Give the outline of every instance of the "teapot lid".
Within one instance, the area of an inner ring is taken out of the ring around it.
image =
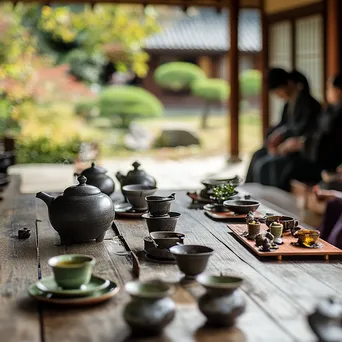
[[[98,166],[96,166],[94,162],[92,162],[90,167],[82,171],[84,172],[80,173],[87,178],[96,176],[102,174],[104,174],[108,171]]]
[[[140,175],[144,175],[146,174],[145,171],[144,171],[138,168],[142,165],[137,161],[136,161],[131,165],[135,168],[134,169],[129,171],[127,175],[127,177]]]
[[[86,184],[87,179],[84,175],[80,175],[77,179],[79,183],[80,184],[71,186],[64,190],[63,196],[83,196],[96,195],[101,193],[101,192],[97,187],[89,185]]]

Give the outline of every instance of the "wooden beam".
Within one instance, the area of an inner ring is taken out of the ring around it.
[[[231,2],[234,2],[234,0],[184,0],[55,0],[50,3],[66,4],[89,3],[100,3],[123,4],[148,5],[158,5],[181,6],[198,6],[219,8],[220,9],[229,7]],[[258,8],[258,0],[241,0],[243,8]],[[44,0],[20,0],[20,2],[25,3],[39,3],[44,4],[48,1]],[[15,2],[19,0],[10,0],[8,1]]]
[[[269,37],[267,17],[265,10],[265,0],[261,0],[261,7],[260,11],[261,19],[262,41],[261,60],[262,84],[261,103],[262,125],[263,137],[265,137],[268,131],[270,125],[269,104],[269,97],[268,82],[267,78],[269,65],[269,52],[268,41]]]
[[[239,104],[240,100],[239,81],[239,61],[238,38],[238,26],[239,10],[240,0],[230,0],[229,18],[230,40],[229,65],[230,95],[229,103],[230,115],[230,160],[235,161],[239,160]]]
[[[341,12],[342,8],[341,4],[341,0],[326,0],[326,19],[325,23],[326,27],[326,38],[325,36],[326,44],[326,77],[328,78],[340,72],[341,72],[341,58],[340,29],[342,17]]]

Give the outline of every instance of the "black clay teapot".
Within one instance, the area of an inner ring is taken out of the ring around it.
[[[67,188],[62,195],[55,197],[43,192],[36,193],[36,197],[42,200],[47,204],[48,208],[50,222],[53,227],[59,234],[62,244],[70,244],[76,242],[82,242],[92,240],[99,242],[103,241],[106,231],[110,228],[115,216],[114,207],[113,203],[109,196],[103,193],[96,187],[86,184],[87,178],[81,174],[78,178],[79,184]]]
[[[106,176],[107,170],[104,169],[95,165],[95,163],[92,163],[90,168],[85,169],[81,174],[87,178],[87,184],[90,185],[94,186],[100,189],[100,191],[108,195],[109,197],[115,190],[115,184],[112,178],[107,175]],[[79,174],[75,173],[75,176],[79,176]]]
[[[121,184],[121,188],[126,185],[140,184],[150,186],[156,187],[156,181],[153,177],[149,175],[143,170],[139,169],[140,165],[140,163],[136,161],[131,165],[135,168],[134,169],[128,172],[127,176],[122,175],[120,172],[116,172],[116,177],[120,183]]]

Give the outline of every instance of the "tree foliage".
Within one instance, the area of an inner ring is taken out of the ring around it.
[[[139,87],[133,86],[111,86],[103,90],[99,95],[97,101],[92,101],[88,106],[84,103],[80,106],[75,106],[78,113],[82,115],[81,113],[87,111],[88,113],[94,109],[98,108],[100,115],[111,119],[116,126],[123,128],[127,128],[132,120],[142,117],[156,117],[162,115],[164,109],[162,103],[151,93]]]
[[[242,96],[247,97],[253,96],[257,96],[260,94],[261,88],[261,83],[262,79],[261,72],[258,70],[254,70],[250,69],[252,70],[247,70],[241,73],[239,79],[240,77],[240,85]]]
[[[20,5],[15,10],[11,4],[2,4],[0,7],[0,96],[6,95],[7,99],[16,102],[29,97],[30,81],[34,76],[34,69],[33,64],[35,59],[36,47],[36,41],[29,31],[22,24],[21,20],[23,13],[23,9]]]
[[[85,80],[92,82],[91,75],[91,66],[95,67],[99,65],[103,65],[106,59],[110,58],[115,64],[119,70],[124,70],[128,69],[133,71],[140,77],[145,76],[148,70],[148,54],[142,50],[142,45],[145,38],[151,34],[157,32],[159,28],[156,16],[147,10],[142,13],[141,7],[122,5],[115,6],[111,5],[96,5],[93,10],[89,5],[84,5],[81,9],[75,10],[69,6],[58,6],[54,7],[44,6],[41,10],[41,14],[38,22],[38,26],[41,31],[47,34],[54,43],[59,43],[63,45],[64,49],[72,54],[68,57],[74,67],[80,64],[80,61],[85,63],[89,72],[83,76]],[[78,52],[71,52],[77,47]],[[81,74],[79,69],[76,73]]]
[[[208,101],[222,101],[227,100],[230,92],[229,86],[225,80],[219,79],[200,79],[194,81],[191,86],[191,90],[193,95],[200,97]]]
[[[184,62],[169,62],[171,63],[166,63],[158,67],[155,71],[154,77],[157,84],[163,88],[174,90],[176,91],[184,89],[191,88],[191,84],[196,80],[205,79],[206,75],[202,69],[196,65],[190,63]]]

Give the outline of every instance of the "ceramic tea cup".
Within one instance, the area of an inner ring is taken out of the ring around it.
[[[162,249],[168,249],[172,247],[173,246],[180,244],[184,244],[184,241],[185,235],[181,233],[162,231],[157,231],[155,232],[151,232],[150,235],[154,242],[157,248]]]
[[[184,273],[186,277],[192,278],[202,273],[205,269],[207,265],[210,256],[213,254],[214,250],[210,247],[199,245],[179,245],[169,248],[170,252],[174,255],[175,258],[180,271]]]
[[[128,202],[132,205],[134,210],[141,211],[147,211],[148,208],[147,203],[145,197],[151,195],[153,195],[157,190],[157,188],[153,186],[144,185],[138,184],[134,184],[132,185],[126,185],[122,187],[122,191]]]
[[[157,281],[140,282],[142,281],[134,281],[126,283],[125,287],[126,291],[133,298],[126,306],[123,313],[124,319],[131,329],[134,335],[142,336],[151,336],[160,334],[167,325],[174,319],[176,308],[174,301],[170,298],[174,291],[172,286],[161,281],[155,280]]]
[[[177,222],[181,214],[176,212],[168,212],[170,213],[166,216],[158,217],[152,216],[149,214],[145,214],[142,216],[146,221],[149,232],[162,231],[168,231],[173,232],[175,231]]]
[[[148,196],[145,198],[147,202],[148,208],[148,210],[151,216],[159,217],[168,215],[169,214],[172,202],[175,200],[175,193],[173,193],[167,197],[163,196]]]
[[[294,235],[294,237],[298,238],[298,244],[306,247],[310,247],[316,244],[318,239],[320,235],[320,231],[316,230],[310,230],[304,229],[297,231]]]
[[[198,303],[199,309],[207,318],[207,323],[212,326],[223,327],[230,327],[234,325],[237,317],[243,313],[245,309],[245,301],[239,289],[244,279],[230,276],[220,276],[201,274],[196,279],[206,290],[205,294],[199,298]]]
[[[52,268],[55,280],[58,285],[63,288],[68,289],[78,289],[83,285],[88,284],[91,278],[93,266],[95,265],[95,258],[91,256],[85,255],[71,254],[62,255],[53,257],[48,260],[48,265]]]
[[[260,223],[248,223],[248,232],[247,239],[252,240],[254,240],[256,236],[260,233],[261,229],[261,227]]]
[[[283,226],[283,232],[295,229],[298,225],[298,221],[293,218],[294,217],[284,216],[279,216],[276,215],[272,216],[268,216],[264,219],[266,219],[266,224],[269,228],[272,222],[278,222],[282,224]]]
[[[278,239],[281,238],[283,231],[283,225],[280,223],[276,222],[272,222],[270,225],[270,232],[274,237],[274,239]]]

